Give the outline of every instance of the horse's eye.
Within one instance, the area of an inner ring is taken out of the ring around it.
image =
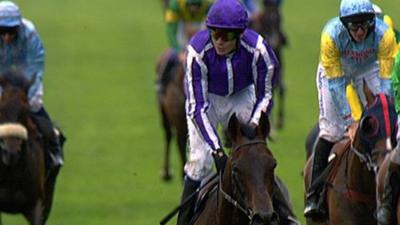
[[[372,137],[378,133],[379,127],[379,123],[377,119],[373,116],[366,116],[361,122],[360,128],[361,128],[362,133],[366,135],[368,137]]]

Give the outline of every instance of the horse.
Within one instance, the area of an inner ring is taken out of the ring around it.
[[[169,49],[163,53],[156,64],[157,84],[157,96],[158,104],[165,136],[165,149],[164,160],[162,168],[161,176],[164,181],[168,181],[171,180],[172,176],[170,168],[170,146],[173,134],[173,130],[175,132],[177,144],[181,161],[181,167],[182,177],[184,176],[183,171],[183,167],[186,161],[187,124],[186,122],[185,103],[185,98],[183,85],[184,73],[184,66],[177,60],[171,60],[171,54],[175,54]]]
[[[391,149],[395,134],[396,115],[392,99],[382,93],[375,96],[368,90],[365,93],[367,101],[367,106],[363,113],[356,132],[353,142],[347,139],[335,144],[331,150],[330,161],[327,169],[324,173],[322,182],[325,182],[325,187],[321,196],[326,201],[324,201],[328,214],[326,220],[316,221],[307,218],[307,224],[335,224],[340,225],[355,224],[361,225],[376,224],[377,222],[374,216],[376,208],[376,174],[386,155]],[[311,174],[311,165],[313,158],[312,154],[305,165],[304,172],[305,190],[309,189]]]
[[[287,39],[284,33],[282,28],[281,21],[280,9],[278,3],[274,3],[267,1],[269,3],[264,3],[264,6],[260,13],[252,17],[250,25],[253,29],[263,36],[272,48],[279,62],[281,67],[282,72],[283,68],[282,48],[287,45]],[[273,90],[278,92],[278,104],[277,109],[278,117],[276,122],[276,126],[279,130],[284,127],[284,118],[285,110],[284,103],[286,92],[286,87],[283,78],[283,74],[281,71],[280,76],[275,76],[275,79],[273,81],[274,86]]]
[[[392,151],[392,152],[388,154],[380,166],[377,176],[376,180],[377,184],[376,190],[377,192],[377,203],[379,204],[382,202],[384,190],[384,182],[386,175],[387,177],[388,170],[390,163],[390,158],[393,153],[394,155],[394,151]],[[400,224],[400,195],[400,190],[393,189],[393,208],[394,210],[393,215],[395,219],[396,220],[392,223],[395,224],[393,225]],[[398,180],[395,181],[394,179],[398,179],[398,176],[395,176],[391,178],[390,182],[398,182]]]
[[[50,213],[51,209],[56,179],[59,168],[50,171],[46,169],[45,142],[38,131],[37,127],[30,116],[30,108],[27,95],[29,86],[31,85],[34,79],[28,81],[20,74],[14,71],[4,73],[0,78],[0,84],[2,91],[0,102],[0,206],[0,212],[15,214],[22,213],[30,225],[44,225]]]
[[[237,118],[233,115],[230,119],[228,127],[228,133],[232,141],[232,148],[223,173],[219,176],[218,181],[215,186],[213,186],[204,203],[199,204],[199,208],[203,209],[196,215],[192,221],[196,225],[228,225],[251,224],[257,225],[270,224],[278,224],[278,217],[273,207],[271,193],[272,195],[274,184],[274,170],[277,165],[277,163],[271,152],[268,148],[265,140],[269,134],[270,127],[268,119],[266,115],[262,115],[259,126],[255,129],[249,127],[238,122]]]

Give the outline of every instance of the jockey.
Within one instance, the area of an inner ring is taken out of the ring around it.
[[[48,165],[51,168],[60,167],[63,163],[63,157],[60,139],[61,132],[55,129],[48,114],[44,108],[42,99],[43,93],[44,52],[44,48],[41,40],[32,22],[26,19],[21,17],[20,11],[17,5],[9,1],[0,1],[0,73],[10,70],[21,70],[28,80],[34,79],[32,85],[28,91],[29,102],[31,107],[32,117],[46,141],[49,156]]]
[[[399,186],[398,182],[400,178],[400,129],[397,127],[397,134],[396,138],[397,140],[397,144],[392,153],[390,157],[390,163],[388,167],[388,171],[386,176],[384,179],[384,188],[382,202],[378,204],[377,217],[379,224],[386,225],[392,224],[392,222],[396,219],[391,216],[395,214],[393,206],[394,202],[393,195],[394,190],[398,190]],[[392,73],[392,84],[393,94],[395,101],[395,106],[398,117],[397,122],[399,128],[400,122],[400,53],[398,53],[396,57],[394,67]]]
[[[171,0],[165,13],[165,19],[167,26],[167,36],[169,43],[170,47],[174,49],[177,52],[179,52],[185,48],[192,35],[196,32],[201,29],[206,16],[211,4],[208,0]]]
[[[218,173],[223,170],[227,157],[223,151],[220,139],[217,133],[217,126],[221,125],[225,130],[231,115],[236,114],[239,120],[255,127],[258,123],[262,112],[270,113],[272,105],[272,81],[275,76],[279,76],[279,64],[271,48],[259,34],[247,28],[248,20],[248,15],[241,3],[236,0],[217,0],[209,11],[206,22],[207,29],[198,32],[191,40],[187,48],[186,74],[184,80],[186,99],[186,110],[189,138],[189,145],[188,160],[184,168],[185,174],[184,185],[181,198],[182,202],[198,188],[202,180],[212,173],[213,156]],[[284,199],[275,199],[280,205],[276,208],[282,224],[298,224],[293,213],[289,202]],[[192,199],[187,207],[180,210],[178,217],[178,225],[188,224],[193,215],[196,199]],[[282,190],[276,187],[278,193]]]
[[[395,28],[394,23],[392,19],[389,15],[383,13],[382,9],[377,5],[375,4],[373,4],[373,8],[375,13],[377,17],[381,19],[390,27],[394,30],[396,38],[397,44],[398,42],[400,47],[400,32],[396,29]]]
[[[346,97],[346,86],[351,84],[359,96],[362,104],[367,104],[362,90],[364,81],[375,95],[380,92],[391,94],[390,78],[394,59],[397,49],[393,30],[386,25],[383,21],[375,17],[372,5],[369,0],[342,0],[340,7],[340,17],[332,18],[326,25],[322,32],[321,41],[320,60],[316,77],[318,92],[320,112],[319,119],[320,133],[315,145],[312,167],[311,185],[307,192],[304,215],[313,218],[320,218],[325,216],[326,211],[323,207],[323,200],[320,196],[323,182],[319,182],[319,178],[326,166],[331,149],[335,143],[343,139],[346,131],[351,140],[354,138],[358,118],[353,118],[350,104]]]
[[[202,28],[208,11],[212,3],[207,0],[170,0],[167,8],[165,11],[165,16],[167,36],[170,47],[166,53],[167,60],[160,65],[161,70],[158,78],[156,88],[158,93],[162,93],[165,84],[170,79],[169,74],[173,67],[179,63],[184,64],[185,60],[185,48],[192,35],[193,35]]]

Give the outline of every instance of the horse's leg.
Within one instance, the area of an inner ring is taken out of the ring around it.
[[[396,211],[396,224],[400,224],[400,194],[397,198]]]
[[[0,225],[2,225],[2,215],[1,217],[2,214],[0,212]]]
[[[38,199],[36,202],[36,204],[30,209],[26,210],[23,214],[27,220],[28,220],[30,225],[44,225],[43,217],[44,207],[42,203],[42,200]]]
[[[50,172],[46,181],[46,190],[44,204],[43,222],[44,224],[47,220],[49,216],[51,209],[53,200],[54,192],[56,181],[57,176],[59,172],[59,168],[58,168],[55,170]]]
[[[181,167],[182,179],[184,176],[184,166],[186,162],[186,153],[187,135],[187,131],[186,127],[182,127],[184,128],[177,129],[177,141],[179,152],[180,157],[181,161]],[[184,123],[183,126],[186,126],[186,123]]]
[[[278,81],[277,88],[276,88],[278,92],[278,118],[277,123],[276,125],[277,129],[282,129],[284,126],[285,106],[284,103],[286,93],[286,89],[285,84],[283,79],[283,75],[282,70],[283,72],[282,65],[281,63],[281,76]],[[281,59],[280,48],[279,48],[275,50],[275,52],[279,62],[282,63]]]
[[[161,176],[164,181],[168,181],[172,179],[172,177],[170,169],[170,143],[172,138],[172,134],[171,127],[169,122],[165,111],[161,103],[160,102],[160,106],[162,117],[162,122],[164,130],[165,140],[165,149],[164,162]]]

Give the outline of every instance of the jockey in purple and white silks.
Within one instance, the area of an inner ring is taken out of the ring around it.
[[[34,81],[28,91],[28,99],[31,107],[32,117],[47,140],[49,148],[49,167],[57,167],[62,165],[63,161],[61,149],[59,142],[58,135],[54,134],[52,123],[49,116],[45,110],[43,104],[43,76],[45,60],[45,53],[42,41],[32,22],[26,19],[21,17],[20,11],[17,5],[10,1],[0,1],[0,74],[12,70],[21,71],[28,81]],[[45,127],[52,131],[43,130]]]
[[[380,92],[391,93],[390,78],[394,60],[397,50],[394,33],[384,22],[376,17],[371,2],[367,0],[342,0],[340,7],[340,16],[330,20],[323,29],[321,40],[320,60],[316,77],[318,92],[320,113],[319,120],[320,131],[318,140],[315,146],[311,186],[308,191],[304,214],[310,218],[323,217],[326,212],[319,198],[321,187],[320,183],[315,182],[325,168],[330,151],[334,143],[342,139],[347,131],[351,139],[356,127],[356,122],[359,118],[352,118],[352,109],[346,97],[346,88],[355,89],[363,105],[367,104],[362,90],[364,81],[375,95]]]
[[[203,179],[212,173],[213,157],[218,171],[223,170],[227,157],[223,152],[220,138],[217,132],[218,125],[225,129],[231,115],[235,114],[241,122],[256,126],[259,121],[262,112],[269,113],[272,106],[272,91],[273,81],[279,74],[279,64],[271,48],[261,36],[253,30],[247,29],[248,19],[247,12],[238,0],[217,0],[209,11],[206,22],[207,30],[202,30],[192,38],[187,48],[186,74],[184,79],[186,98],[186,109],[189,137],[189,147],[188,158],[184,170],[186,174],[182,196],[182,201],[196,190]],[[289,202],[284,199],[278,199],[274,201],[281,206],[278,213],[283,224],[297,224]],[[178,225],[188,224],[192,215],[196,200],[192,199],[189,204],[178,213]]]

